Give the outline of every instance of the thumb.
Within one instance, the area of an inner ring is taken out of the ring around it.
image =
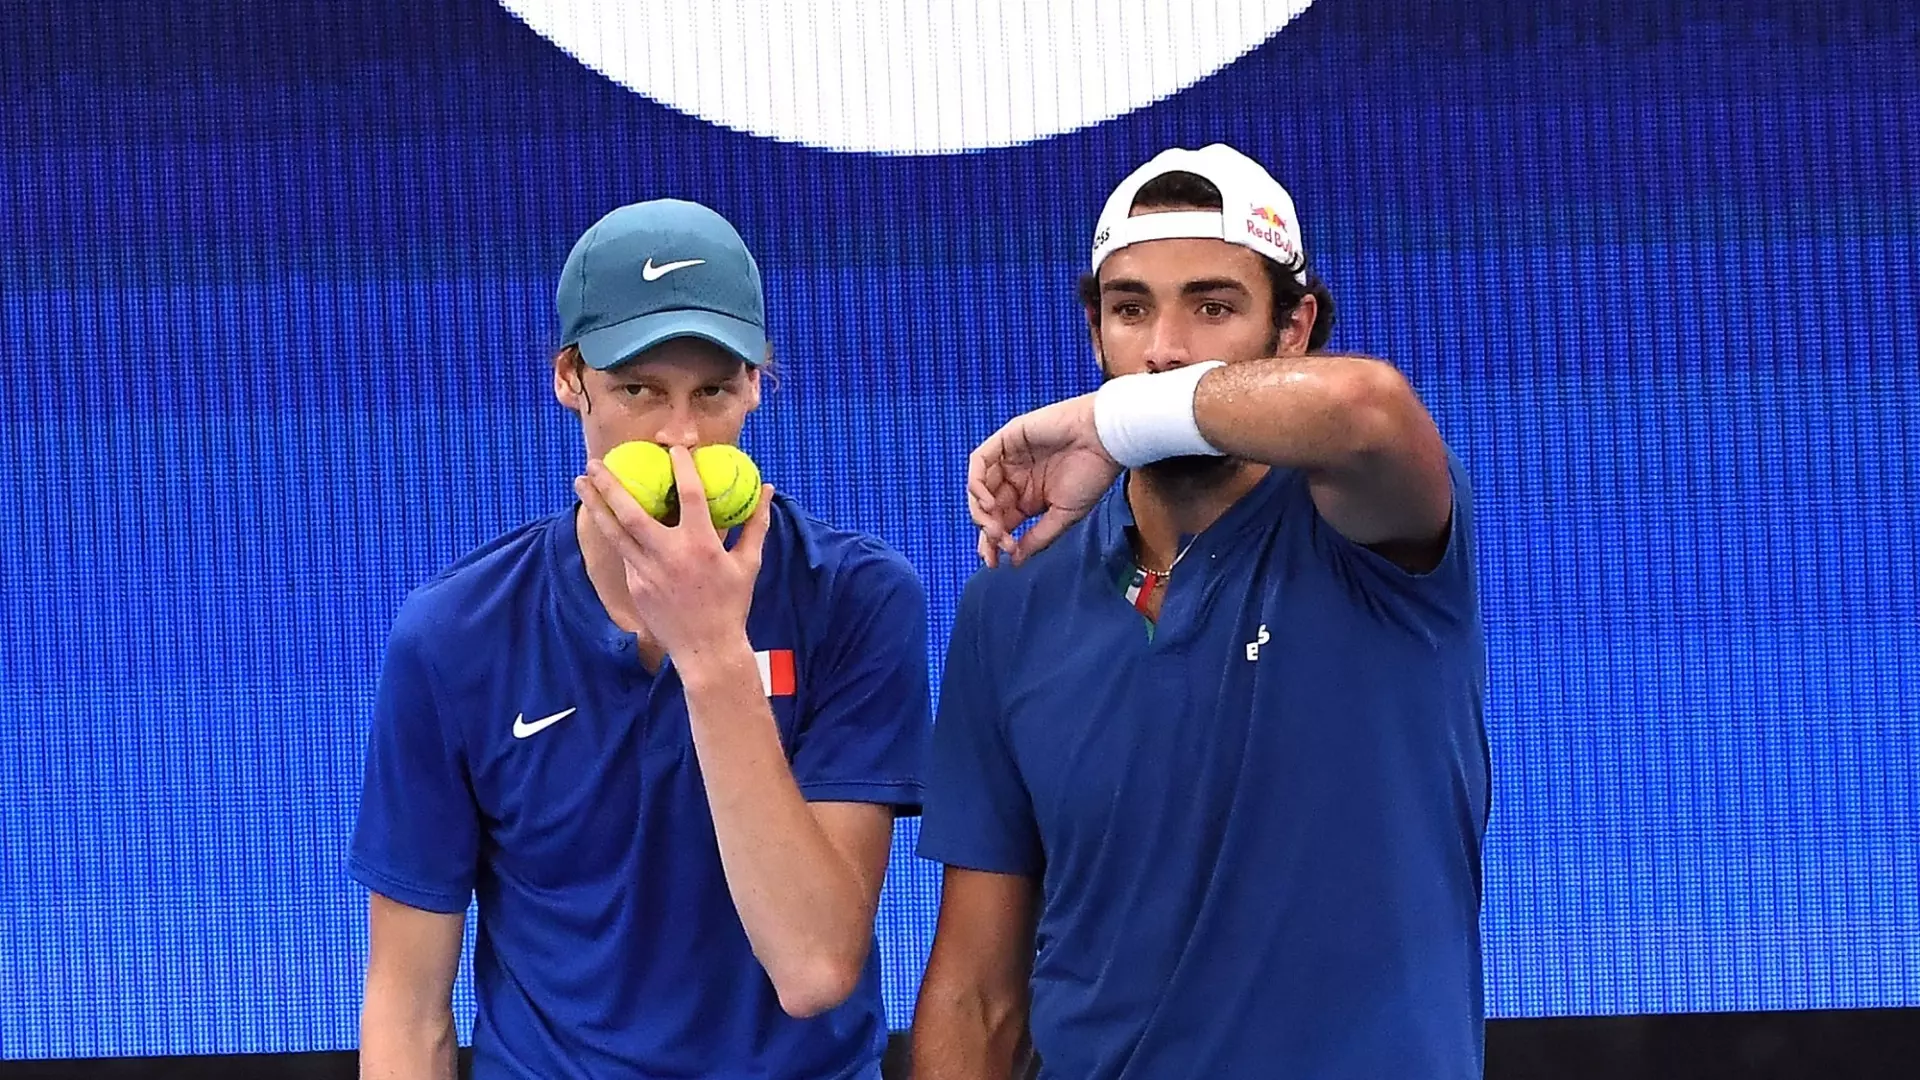
[[[1017,566],[1055,541],[1085,514],[1085,510],[1074,511],[1053,505],[1047,509],[1019,539],[1013,552],[1013,563]]]

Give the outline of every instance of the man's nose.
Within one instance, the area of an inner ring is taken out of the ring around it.
[[[1192,355],[1188,345],[1186,328],[1178,318],[1162,314],[1155,320],[1145,360],[1147,370],[1156,373],[1175,369],[1192,362]]]

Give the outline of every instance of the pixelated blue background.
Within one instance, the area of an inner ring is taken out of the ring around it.
[[[1072,288],[1101,198],[1130,167],[1163,145],[1228,140],[1270,163],[1298,199],[1309,245],[1340,303],[1335,346],[1390,357],[1410,374],[1478,483],[1496,792],[1485,913],[1489,1005],[1495,1016],[1920,1005],[1916,750],[1920,750],[1920,317],[1920,13],[1867,0],[1650,3],[1472,0],[1422,10],[1390,0],[1326,0],[1227,70],[1136,114],[1027,147],[934,158],[834,154],[733,133],[668,110],[591,74],[488,0],[90,3],[10,7],[0,48],[0,335],[15,373],[0,385],[0,699],[0,1055],[15,1057],[304,1050],[353,1046],[365,942],[364,895],[342,872],[386,625],[406,591],[475,543],[570,500],[578,433],[548,391],[551,285],[571,240],[608,207],[655,194],[700,198],[734,219],[763,259],[785,378],[749,430],[770,477],[829,518],[876,531],[906,552],[928,580],[938,647],[973,559],[960,493],[964,451],[1011,413],[1094,384]],[[936,877],[911,856],[911,827],[900,835],[881,923],[891,1021],[904,1027],[931,932]]]

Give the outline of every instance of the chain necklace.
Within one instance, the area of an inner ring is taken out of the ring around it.
[[[1134,561],[1136,567],[1142,572],[1163,580],[1170,577],[1173,571],[1192,548],[1199,536],[1196,534],[1187,540],[1186,544],[1182,546],[1170,564],[1164,569],[1158,570],[1147,567],[1136,557]]]
[[[1144,615],[1150,615],[1150,602],[1155,592],[1165,586],[1174,570],[1192,548],[1198,538],[1197,534],[1188,540],[1165,569],[1152,569],[1145,566],[1136,556],[1133,560],[1134,569],[1125,591],[1125,600]]]

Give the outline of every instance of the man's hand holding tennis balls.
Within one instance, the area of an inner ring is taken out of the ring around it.
[[[631,598],[647,633],[682,667],[702,653],[746,647],[746,624],[769,522],[772,491],[771,485],[748,486],[745,493],[728,489],[708,513],[681,513],[671,526],[647,512],[603,460],[590,460],[586,476],[574,481],[585,511],[621,555]],[[726,463],[732,468],[700,467],[687,449],[676,447],[666,451],[680,507],[710,506],[702,472],[750,485],[758,481],[757,469],[736,448],[701,447],[702,457]],[[748,511],[735,544],[728,550],[714,518],[736,519],[743,508]],[[660,485],[638,476],[643,494],[655,492]]]

